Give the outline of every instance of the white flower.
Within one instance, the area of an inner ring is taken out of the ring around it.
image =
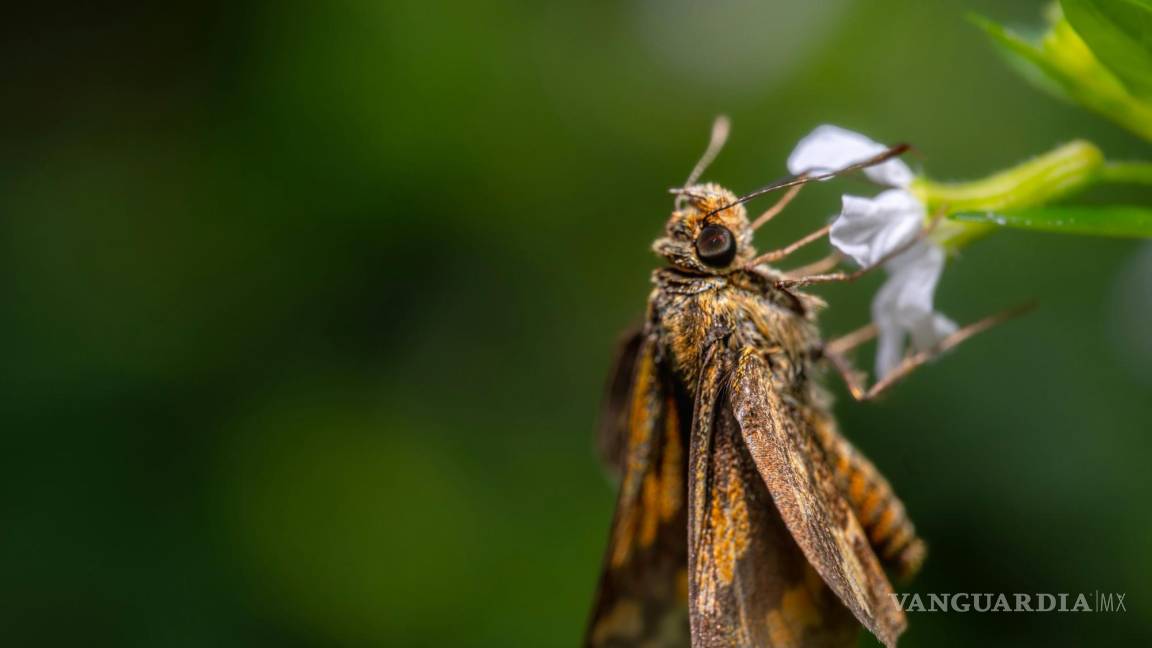
[[[827,173],[867,159],[885,151],[889,148],[872,140],[865,136],[833,125],[821,125],[801,140],[790,155],[787,163],[789,171],[794,174],[807,173]],[[880,184],[906,188],[914,178],[914,174],[907,164],[896,157],[877,165],[864,169],[863,173],[870,179]]]
[[[881,378],[897,367],[903,358],[907,337],[911,337],[912,346],[919,350],[930,348],[955,331],[957,327],[953,321],[934,311],[933,296],[945,263],[945,253],[941,247],[925,240],[916,243],[911,248],[890,260],[885,266],[890,276],[874,297],[872,305],[872,318],[878,329],[878,340],[876,360],[876,375]]]
[[[957,329],[955,323],[934,310],[933,296],[945,262],[945,251],[937,244],[924,239],[884,263],[890,277],[877,293],[872,304],[872,318],[879,332],[875,374],[881,378],[898,366],[903,357],[908,338],[917,351],[930,348]],[[842,197],[842,211],[833,223],[829,236],[833,246],[862,266],[874,265],[894,250],[911,243],[922,230],[927,212],[925,206],[909,189],[915,175],[904,161],[895,158],[862,170],[869,179],[890,188],[871,198],[846,195]],[[793,174],[831,172],[867,159],[888,149],[860,134],[825,124],[801,140],[788,159],[788,168]]]
[[[836,248],[861,266],[869,266],[878,263],[889,252],[912,241],[923,228],[926,212],[924,205],[910,193],[902,189],[889,189],[872,198],[843,195],[841,213],[833,222],[829,237]]]

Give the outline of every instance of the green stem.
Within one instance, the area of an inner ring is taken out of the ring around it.
[[[1144,184],[1152,185],[1152,163],[1144,162],[1110,162],[1100,168],[1097,174],[1097,180],[1102,182],[1121,183]]]
[[[927,206],[930,214],[981,211],[1000,211],[1037,206],[1062,198],[1083,188],[1094,181],[1104,163],[1103,155],[1097,147],[1090,142],[1078,140],[1066,144],[1012,168],[976,181],[955,183],[940,182],[918,177],[910,188]],[[932,238],[949,250],[956,250],[989,233],[996,225],[981,223],[969,223],[947,220],[939,225]]]

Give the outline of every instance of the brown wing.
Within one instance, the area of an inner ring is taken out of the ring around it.
[[[789,403],[775,384],[762,358],[754,352],[746,352],[737,360],[729,385],[732,410],[750,454],[792,536],[825,582],[862,624],[887,646],[894,646],[906,623],[903,612],[895,603],[891,587],[878,562],[860,525],[837,488],[833,475],[823,459],[810,425],[795,405]]]
[[[636,360],[644,338],[641,330],[637,329],[626,332],[619,343],[614,364],[609,376],[602,402],[597,437],[597,448],[602,462],[614,479],[622,478],[624,455],[626,451],[628,406],[630,399],[636,366]]]
[[[785,526],[745,445],[723,383],[729,364],[720,350],[708,354],[699,383],[689,447],[690,497],[689,515],[691,626],[694,648],[749,646],[823,648],[856,646],[860,625],[814,571]]]
[[[626,416],[625,451],[621,459],[623,474],[612,527],[585,645],[598,648],[634,646],[671,647],[688,646],[686,565],[687,559],[685,497],[685,434],[681,413],[688,408],[677,405],[667,372],[657,363],[654,341],[643,338],[637,350]]]

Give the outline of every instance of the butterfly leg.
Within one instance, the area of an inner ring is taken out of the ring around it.
[[[767,252],[756,257],[748,263],[748,267],[754,267],[763,263],[770,263],[785,258],[797,250],[813,242],[821,239],[828,234],[832,225],[827,225],[819,229],[794,242],[783,248]]]
[[[816,274],[825,273],[835,268],[843,259],[839,252],[834,252],[819,260],[787,272],[788,277],[801,277]]]
[[[925,228],[919,235],[902,245],[895,248],[872,265],[865,266],[853,272],[840,272],[783,278],[776,281],[776,286],[783,289],[806,286],[814,284],[838,282],[850,282],[860,278],[883,265],[893,258],[905,252],[923,239],[930,230]]]
[[[878,329],[874,323],[870,323],[849,333],[834,339],[825,344],[825,351],[842,355],[864,343],[868,342],[876,337],[878,333]]]
[[[844,380],[852,396],[859,401],[871,400],[883,393],[916,369],[970,338],[1031,310],[1035,304],[1029,303],[991,315],[959,329],[930,348],[909,355],[893,370],[868,388],[864,374],[854,369],[843,353],[874,336],[874,326],[867,326],[831,342],[824,348],[824,355]]]
[[[860,278],[885,264],[892,259],[907,251],[924,239],[933,231],[945,212],[941,209],[932,219],[928,226],[923,228],[914,238],[891,250],[874,263],[852,272],[841,272],[791,277],[776,280],[775,285],[779,288],[784,289],[822,283],[841,282],[850,282]]]
[[[1004,310],[962,327],[931,348],[907,356],[896,368],[874,384],[866,394],[866,399],[870,399],[882,393],[904,378],[917,368],[970,338],[1009,320],[1024,314],[1034,308],[1035,304],[1031,302]]]
[[[863,401],[868,400],[867,374],[855,368],[844,354],[825,348],[823,355],[841,377],[853,398],[857,401]]]

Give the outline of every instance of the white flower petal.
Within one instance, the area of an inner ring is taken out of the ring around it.
[[[864,198],[845,194],[842,199],[842,212],[833,223],[829,236],[833,246],[862,266],[873,265],[890,252],[912,240],[922,228],[926,212],[923,204],[910,193],[899,188],[883,192],[874,198]]]
[[[903,359],[906,336],[902,329],[893,327],[886,328],[880,327],[878,338],[875,365],[876,374],[878,379],[882,379],[897,367]]]
[[[860,134],[832,125],[821,125],[800,141],[788,158],[788,169],[792,174],[809,173],[827,173],[867,159],[884,151],[889,148]],[[902,161],[895,158],[863,170],[865,175],[875,182],[894,187],[909,187],[914,177],[913,171]]]
[[[863,173],[874,182],[887,186],[905,188],[909,187],[914,179],[914,173],[906,163],[899,159],[893,158],[874,166],[863,169]]]
[[[895,320],[909,330],[918,325],[933,312],[933,295],[944,266],[944,253],[941,248],[927,241],[922,241],[893,259],[886,266],[891,276],[877,294],[874,304],[884,304]]]
[[[931,347],[956,330],[956,324],[944,316],[934,311],[934,293],[944,266],[945,254],[942,248],[927,241],[922,241],[889,262],[886,266],[891,276],[877,293],[872,304],[872,317],[879,331],[876,365],[877,375],[881,378],[898,365],[902,357],[906,338],[910,333],[914,349],[923,350]]]
[[[913,348],[919,351],[929,349],[957,330],[958,326],[954,321],[939,313],[933,313],[931,317],[922,319],[913,327],[909,330]]]

